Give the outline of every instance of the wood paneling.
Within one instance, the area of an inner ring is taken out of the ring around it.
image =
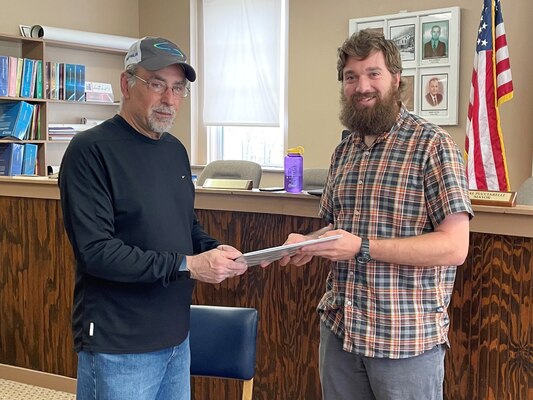
[[[325,281],[329,267],[327,261],[315,261],[310,265],[299,267],[292,266],[282,267],[277,263],[267,268],[253,267],[243,276],[224,282],[220,285],[197,284],[194,301],[201,304],[255,307],[259,312],[256,376],[254,380],[254,400],[269,399],[320,399],[320,388],[318,370],[319,319],[315,310],[325,286]],[[197,214],[205,229],[223,242],[238,247],[244,252],[281,244],[291,232],[311,232],[322,227],[321,220],[302,217],[289,217],[277,215],[197,210]],[[194,399],[238,399],[240,384],[233,382],[219,381],[215,387],[210,379],[193,378]],[[220,393],[228,393],[227,397],[220,397]]]
[[[446,359],[445,398],[451,400],[503,399],[514,400],[528,400],[533,398],[533,312],[532,301],[533,239],[489,234],[472,233],[468,260],[458,270],[450,313],[452,322],[450,337],[452,348]],[[25,199],[0,196],[0,363],[74,377],[76,358],[72,350],[70,319],[73,284],[73,260],[72,251],[63,230],[59,204],[56,200]],[[194,303],[254,307],[259,310],[259,327],[254,399],[320,400],[320,386],[317,367],[318,359],[319,322],[315,308],[323,292],[329,264],[318,260],[304,267],[281,267],[276,263],[268,268],[252,267],[247,274],[218,285],[198,284],[194,297]],[[319,219],[268,214],[198,210],[198,215],[208,232],[222,241],[247,251],[280,244],[293,231],[306,232],[318,229],[323,225]],[[241,386],[238,382],[204,378],[193,378],[194,399],[240,399]]]
[[[533,239],[485,234],[471,234],[469,254],[465,264],[458,269],[450,311],[451,319],[451,350],[446,359],[446,370],[445,391],[447,399],[533,400],[533,282],[532,278],[533,264]]]
[[[63,228],[58,201],[0,197],[0,247],[1,251],[0,282],[0,363],[74,377],[76,359],[73,350],[70,322],[73,282],[73,256]]]

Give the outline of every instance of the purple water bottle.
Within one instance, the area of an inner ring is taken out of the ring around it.
[[[302,146],[297,147],[288,149],[287,155],[285,156],[284,163],[284,187],[286,192],[295,193],[299,193],[302,191],[303,183],[303,157],[302,157],[304,150]]]

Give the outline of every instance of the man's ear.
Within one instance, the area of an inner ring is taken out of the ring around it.
[[[126,72],[122,72],[120,78],[120,84],[122,96],[125,98],[129,98],[129,90],[130,88],[128,84],[128,75]]]
[[[396,73],[393,78],[397,89],[398,89],[400,85],[401,77],[400,73]]]

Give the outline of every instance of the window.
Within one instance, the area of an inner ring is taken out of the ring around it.
[[[282,129],[278,127],[231,126],[213,126],[208,128],[208,140],[209,160],[222,159],[242,159],[256,162],[265,167],[277,168],[283,166],[284,154],[284,137]]]
[[[283,162],[285,135],[285,107],[286,21],[286,0],[198,0],[198,46],[197,50],[199,74],[197,115],[199,131],[204,133],[207,150],[206,162],[218,159],[243,159],[257,162],[266,167],[281,167]]]

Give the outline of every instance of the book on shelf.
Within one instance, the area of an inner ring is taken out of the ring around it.
[[[37,74],[37,60],[31,60],[33,61],[33,65],[31,81],[30,86],[29,97],[34,98],[35,96],[35,90]]]
[[[85,81],[85,93],[86,101],[105,102],[114,103],[114,98],[112,89],[112,85],[109,83],[95,82]]]
[[[22,167],[24,146],[22,144],[14,143],[0,143],[0,176],[7,176],[20,175],[22,171]]]
[[[54,100],[59,100],[58,89],[59,71],[59,67],[58,63],[52,61],[51,66],[51,81],[50,85],[51,96],[50,98]]]
[[[44,75],[45,73],[44,80],[44,98],[48,99],[52,99],[51,88],[51,78],[52,80],[51,71],[52,71],[51,62],[47,61],[45,63],[45,70]]]
[[[60,64],[56,62],[46,62],[47,68],[47,74],[48,90],[47,88],[48,93],[47,98],[53,100],[60,100],[59,93],[60,66]]]
[[[48,125],[48,139],[52,141],[60,141],[71,140],[76,133],[92,128],[97,124],[80,124],[74,123],[70,124],[56,123],[52,123]]]
[[[76,65],[69,63],[65,63],[64,72],[64,100],[69,101],[76,101]]]
[[[9,60],[8,56],[0,55],[0,96],[8,96],[9,71]]]
[[[16,89],[17,81],[18,58],[16,57],[10,56],[8,57],[9,61],[9,65],[8,92],[8,96],[11,97],[17,97]]]
[[[43,73],[42,60],[36,60],[36,66],[35,88],[33,97],[35,98],[42,99],[43,97]]]
[[[9,57],[9,84],[8,88],[9,92],[9,97],[18,97],[20,90],[20,79],[22,76],[22,58],[14,57]]]
[[[49,62],[50,66],[50,95],[49,99],[55,100],[59,99],[57,90],[58,86],[58,81],[59,73],[58,64],[55,62]]]
[[[85,65],[81,64],[77,64],[75,68],[76,70],[76,84],[75,93],[76,101],[81,101],[79,102],[85,101],[85,73],[86,69]]]
[[[0,102],[0,137],[11,137],[22,140],[24,139],[27,131],[32,120],[32,116],[34,109],[33,105],[24,101],[10,101],[6,102]]]
[[[40,118],[39,120],[41,110],[41,106],[40,104],[36,104],[32,106],[34,109],[32,115],[32,119],[27,132],[25,136],[27,140],[40,140]]]
[[[49,140],[53,142],[60,141],[68,141],[72,140],[76,133],[72,133],[68,134],[57,134],[51,135],[49,136]]]
[[[16,97],[20,96],[23,72],[24,59],[22,58],[17,58],[16,80],[15,93],[14,97]]]
[[[34,67],[34,60],[27,58],[23,58],[23,64],[22,77],[19,95],[24,98],[29,98],[32,93],[31,89]]]
[[[42,138],[41,129],[41,118],[40,118],[42,110],[42,106],[39,104],[37,104],[33,107],[35,108],[34,115],[36,112],[36,122],[37,120],[36,134],[35,139],[37,140],[41,140]]]
[[[59,72],[57,76],[58,76],[58,82],[57,80],[58,86],[58,99],[61,100],[65,100],[65,63],[58,63],[58,68]]]
[[[24,175],[34,175],[36,170],[37,157],[38,147],[36,144],[26,143],[24,145],[23,156],[22,169],[21,173]]]

